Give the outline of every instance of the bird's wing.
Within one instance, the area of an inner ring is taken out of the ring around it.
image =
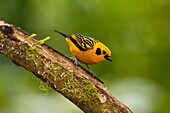
[[[70,38],[74,44],[81,50],[86,51],[90,49],[93,49],[94,45],[99,41],[95,39],[90,37],[87,37],[83,35],[78,34],[74,34],[73,36],[72,34]]]

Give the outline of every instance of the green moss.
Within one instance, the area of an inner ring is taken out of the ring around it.
[[[76,76],[79,78],[84,78],[82,76],[77,74]]]
[[[60,75],[60,77],[64,77],[65,74],[66,76],[65,72],[62,72]]]
[[[33,46],[37,45],[42,44],[46,41],[50,39],[50,37],[47,37],[42,40],[37,41],[37,42],[32,45]]]
[[[25,41],[26,41],[36,36],[36,34],[33,34],[31,35],[24,40]]]
[[[72,73],[75,71],[71,70],[67,70]]]
[[[2,30],[5,30],[5,26],[2,26]]]
[[[68,76],[68,78],[65,83],[63,88],[61,89],[56,89],[58,90],[66,95],[66,97],[70,97],[76,99],[74,100],[78,100],[79,103],[77,104],[88,104],[88,106],[92,108],[94,107],[93,105],[94,103],[88,103],[91,101],[95,102],[96,100],[95,104],[98,106],[100,106],[101,105],[99,100],[99,96],[95,87],[93,83],[85,78],[83,78],[83,77],[79,75],[74,75],[73,77],[73,72],[67,72],[66,77],[67,75],[66,79]],[[80,78],[76,80],[74,77],[75,76]],[[98,104],[96,104],[96,103],[100,103]]]
[[[47,95],[50,89],[49,84],[48,82],[41,81],[41,83],[39,87],[40,90],[45,91],[45,95]]]
[[[33,47],[31,47],[26,50],[31,50],[29,51],[34,50],[36,49]]]
[[[103,113],[113,113],[107,109],[104,109]],[[114,111],[114,113],[117,113],[117,111]]]
[[[4,36],[1,32],[0,30],[0,39],[4,39]]]
[[[20,41],[22,40],[17,38],[17,41],[21,42]]]

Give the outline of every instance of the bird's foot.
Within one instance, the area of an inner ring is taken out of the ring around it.
[[[95,76],[95,73],[91,71],[91,70],[87,64],[86,65],[88,69],[89,73],[91,73],[92,77],[96,79],[103,84],[104,84],[104,82]]]
[[[95,76],[95,73],[91,71],[91,70],[87,64],[86,65],[87,67],[89,72],[93,75],[91,76]]]
[[[80,64],[79,63],[76,57],[72,56],[74,57],[70,57],[70,59],[74,61],[74,63],[76,66]]]
[[[88,70],[92,75],[94,78],[95,74],[95,73],[90,70],[92,69],[88,69]]]

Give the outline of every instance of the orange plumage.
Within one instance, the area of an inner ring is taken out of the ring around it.
[[[97,64],[98,63],[104,60],[107,60],[112,61],[111,56],[111,52],[104,44],[97,40],[93,38],[78,34],[68,35],[62,32],[55,30],[54,31],[59,33],[60,34],[64,36],[70,48],[70,50],[73,56],[78,59],[78,61],[82,62],[82,63],[86,64],[89,70],[90,71],[91,71],[88,66],[89,65]]]

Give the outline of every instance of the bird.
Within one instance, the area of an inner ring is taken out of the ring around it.
[[[69,46],[71,54],[72,54],[75,60],[75,63],[76,67],[78,65],[78,61],[82,63],[86,64],[87,67],[89,72],[93,74],[94,74],[91,70],[88,65],[93,65],[105,60],[108,60],[112,62],[111,53],[111,52],[108,47],[107,47],[101,42],[96,39],[92,38],[93,37],[88,37],[81,34],[73,34],[69,35],[60,31],[56,30],[53,30],[56,32],[65,37],[65,39]]]

